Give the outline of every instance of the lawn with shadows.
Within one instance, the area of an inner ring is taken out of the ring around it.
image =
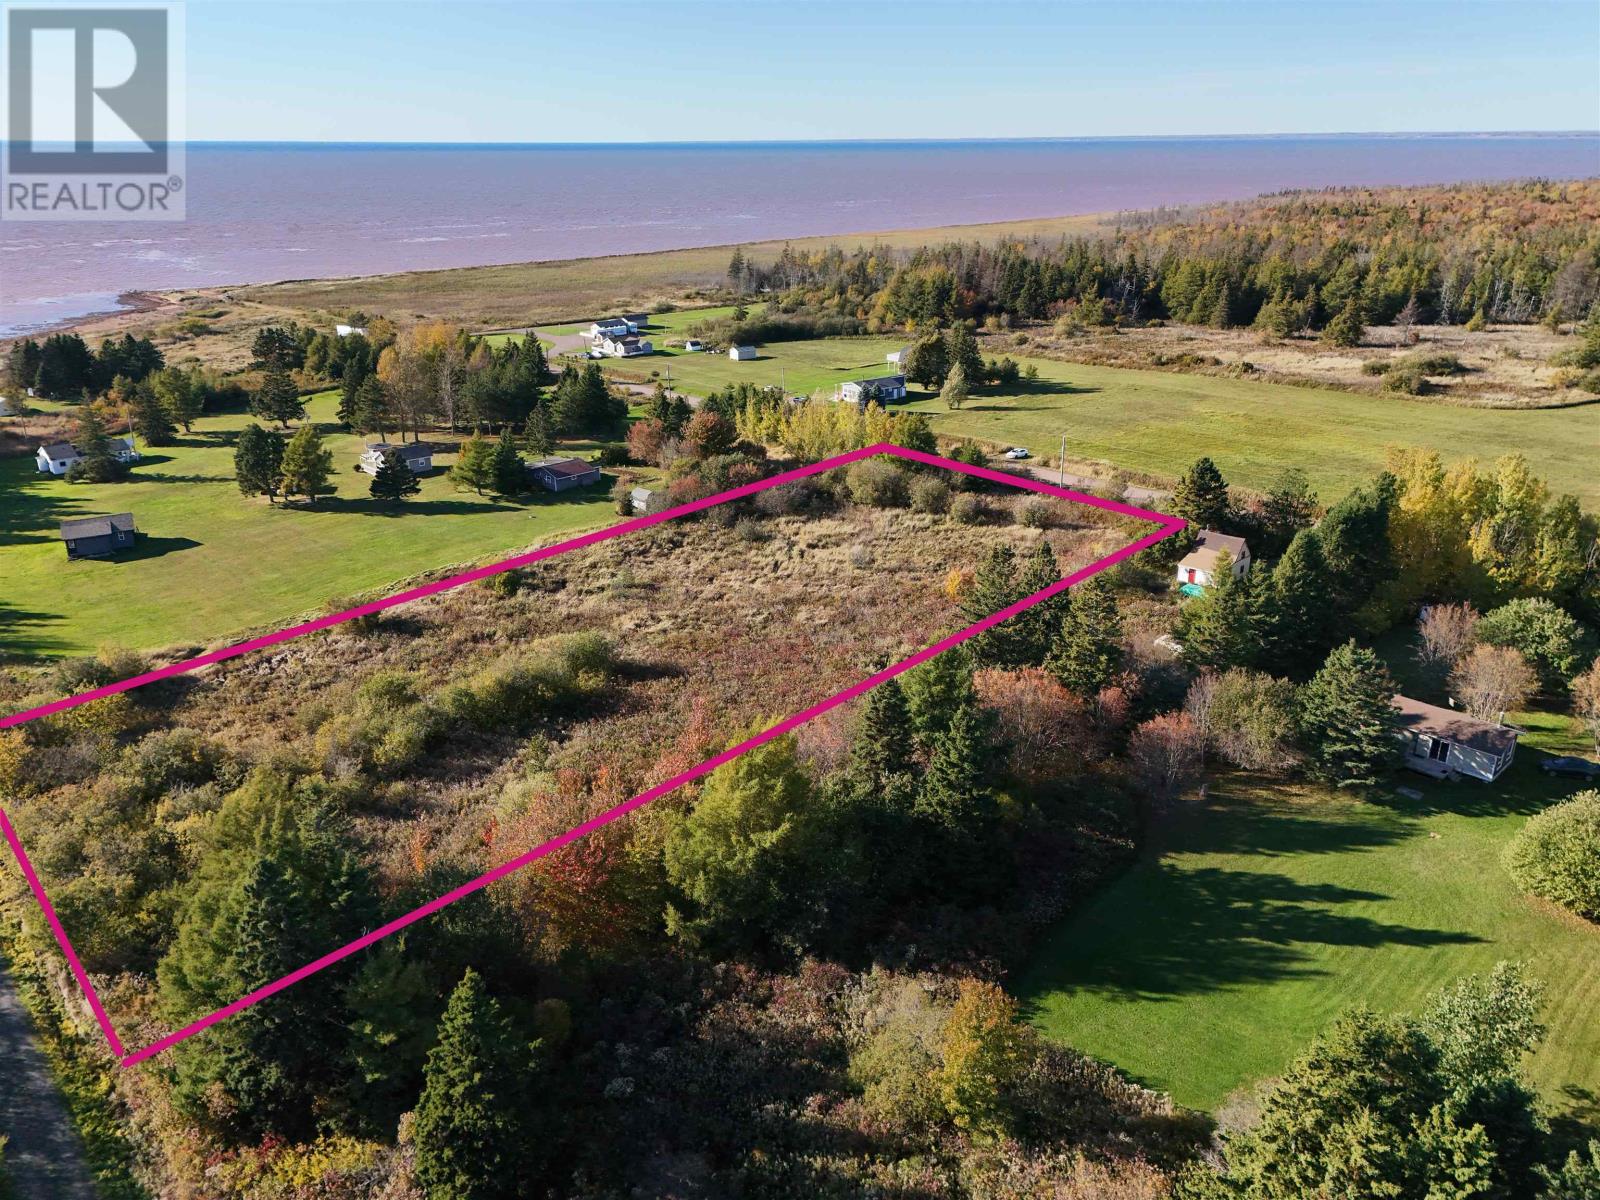
[[[0,651],[30,656],[79,655],[109,644],[144,650],[177,644],[207,644],[320,609],[331,599],[382,588],[415,574],[506,553],[618,519],[605,485],[554,496],[540,491],[513,503],[454,489],[442,468],[421,480],[421,494],[397,505],[373,501],[369,478],[354,469],[366,438],[336,428],[334,392],[313,396],[308,407],[334,457],[336,493],[313,506],[275,505],[240,495],[233,476],[233,443],[250,416],[233,413],[204,418],[174,446],[152,449],[124,483],[76,484],[37,473],[30,457],[0,460]],[[57,528],[64,518],[132,511],[141,534],[133,551],[113,559],[68,561]],[[574,442],[562,450],[588,454],[595,444]],[[445,469],[456,460],[453,452],[436,456],[435,465]]]
[[[1592,1119],[1594,1094],[1600,1091],[1600,930],[1519,895],[1499,863],[1504,845],[1528,815],[1577,787],[1543,779],[1529,754],[1494,786],[1405,778],[1397,781],[1422,793],[1420,802],[1386,790],[1371,803],[1309,787],[1225,775],[1213,782],[1208,797],[1155,817],[1147,851],[1130,871],[1059,928],[1015,984],[1035,1024],[1047,1035],[1115,1064],[1185,1105],[1212,1111],[1235,1093],[1281,1071],[1306,1042],[1341,1012],[1359,1004],[1385,1011],[1414,1011],[1434,991],[1464,974],[1486,971],[1503,958],[1523,961],[1547,986],[1548,1039],[1530,1063],[1530,1074],[1549,1104]]]

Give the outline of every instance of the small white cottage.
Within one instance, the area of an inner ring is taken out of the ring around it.
[[[434,445],[424,442],[402,443],[380,443],[368,443],[358,465],[360,470],[374,476],[382,465],[385,455],[390,452],[396,452],[410,471],[417,476],[433,471],[433,457],[437,449]]]
[[[756,359],[757,355],[756,346],[733,346],[728,351],[728,358],[737,361],[748,361]]]
[[[854,403],[864,407],[873,401],[882,404],[905,399],[907,393],[905,376],[901,375],[889,375],[869,379],[844,382],[838,388],[834,398],[839,401]]]
[[[1201,530],[1195,548],[1178,562],[1176,569],[1176,583],[1203,588],[1211,585],[1219,561],[1224,553],[1231,561],[1231,573],[1235,579],[1242,578],[1250,568],[1250,552],[1245,539],[1210,530]]]
[[[1425,703],[1397,694],[1390,701],[1400,718],[1405,767],[1438,778],[1453,778],[1464,775],[1491,783],[1511,764],[1520,732],[1508,726],[1479,720],[1456,711]]]

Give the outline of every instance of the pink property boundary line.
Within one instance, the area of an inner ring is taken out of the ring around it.
[[[2,730],[328,628],[479,580],[871,457],[884,454],[1058,497],[1160,525],[1158,530],[883,669],[505,863],[130,1054],[124,1048],[7,816],[0,809],[0,827],[97,1021],[122,1067],[131,1067],[448,906],[825,713],[1039,603],[1127,559],[1187,527],[1183,519],[886,443],[878,443],[759,481],[437,581],[69,697],[0,718]]]

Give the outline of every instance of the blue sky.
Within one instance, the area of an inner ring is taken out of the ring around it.
[[[1592,130],[1600,126],[1600,3],[1590,0],[1315,2],[1308,0],[1154,3],[1130,0],[930,3],[882,0],[611,3],[501,3],[350,0],[317,3],[193,0],[187,5],[189,137],[197,140],[626,141],[1083,136],[1368,131]]]

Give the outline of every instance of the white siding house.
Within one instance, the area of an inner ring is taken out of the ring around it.
[[[906,383],[904,375],[888,375],[865,380],[849,381],[841,384],[835,395],[835,400],[855,403],[862,406],[874,401],[881,404],[904,399],[906,395]]]
[[[1196,548],[1178,562],[1176,569],[1176,582],[1181,585],[1210,586],[1220,558],[1225,552],[1231,561],[1231,572],[1234,578],[1242,578],[1250,568],[1250,552],[1245,539],[1209,530],[1199,532]]]
[[[1425,703],[1397,694],[1390,702],[1400,716],[1404,763],[1408,768],[1438,778],[1453,778],[1464,775],[1487,782],[1493,782],[1512,762],[1520,731],[1504,725],[1478,720],[1456,711]]]
[[[413,474],[421,475],[433,471],[433,456],[438,450],[433,444],[423,442],[407,443],[380,443],[368,443],[358,465],[360,471],[375,475],[382,464],[385,453],[398,451],[402,460]]]
[[[83,456],[76,446],[66,441],[41,446],[36,453],[36,468],[38,472],[60,476],[65,475],[72,466],[82,460]],[[129,438],[113,438],[108,440],[108,448],[113,458],[122,463],[127,464],[138,462],[141,456]]]
[[[344,338],[354,335],[366,336],[367,332],[366,327],[347,325],[349,324],[336,324],[335,328],[336,336]]]
[[[650,341],[631,336],[601,336],[592,340],[591,345],[594,352],[607,357],[621,358],[653,354],[653,346]]]

